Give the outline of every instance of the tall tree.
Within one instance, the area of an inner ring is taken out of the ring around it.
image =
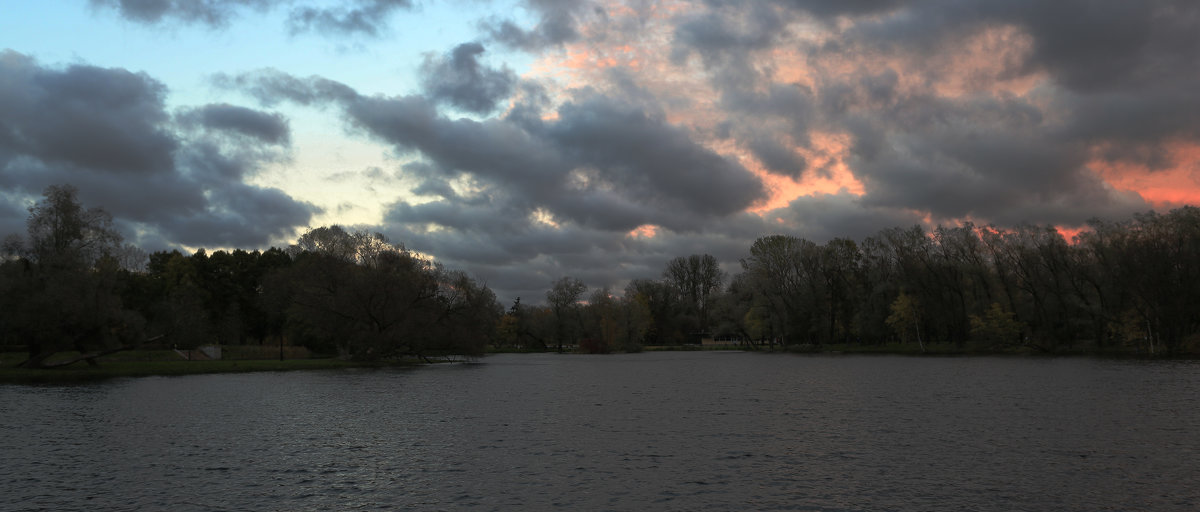
[[[645,311],[649,316],[647,328],[642,341],[650,345],[658,345],[676,343],[681,343],[684,339],[683,334],[678,325],[679,318],[676,312],[679,305],[677,296],[669,285],[662,281],[650,279],[634,279],[625,287],[624,296],[635,298],[645,307]]]
[[[854,241],[843,238],[836,238],[824,245],[820,264],[825,294],[825,312],[827,317],[825,337],[827,342],[847,341],[852,338],[853,328],[852,324],[858,305],[857,295],[861,286],[861,266],[862,254]]]
[[[283,297],[288,305],[287,319],[293,333],[317,346],[330,343],[342,357],[361,359],[384,359],[410,355],[422,357],[435,353],[451,352],[473,354],[480,353],[499,316],[494,293],[460,273],[447,272],[439,266],[406,250],[402,245],[389,243],[382,235],[362,232],[348,232],[336,227],[318,228],[306,233],[292,249],[296,259],[294,264],[274,273],[268,282],[274,296]]]
[[[758,318],[773,320],[773,326],[767,330],[782,338],[785,344],[804,339],[814,343],[818,341],[824,322],[825,278],[821,267],[824,249],[814,243],[801,238],[783,235],[773,235],[757,239],[751,247],[749,257],[742,260],[742,266],[752,286],[759,290],[771,312]]]
[[[712,255],[706,254],[700,255],[694,254],[687,257],[678,257],[668,262],[663,274],[664,279],[672,286],[689,313],[696,316],[699,330],[704,333],[709,331],[708,315],[712,300],[722,287],[725,276],[717,261]]]
[[[767,331],[786,340],[790,337],[789,327],[792,314],[798,306],[798,298],[804,285],[796,264],[802,239],[784,235],[772,235],[757,239],[750,248],[750,256],[741,261],[748,282],[764,299],[770,310],[770,315],[755,315],[760,318],[767,317],[774,319],[773,324],[779,329],[759,329],[760,333]]]
[[[562,353],[566,332],[568,316],[577,315],[578,303],[587,287],[581,280],[565,276],[554,282],[546,294],[547,301],[550,305],[555,318],[557,346],[558,352]]]
[[[910,338],[909,333],[913,334],[919,343],[921,350],[926,351],[920,331],[920,308],[912,297],[902,292],[890,307],[890,314],[887,319],[888,325],[893,329],[903,342]]]
[[[43,199],[29,208],[30,215],[27,222],[28,237],[27,258],[44,267],[68,268],[78,270],[92,267],[103,257],[116,255],[121,247],[121,237],[113,228],[111,214],[100,208],[85,209],[79,202],[76,189],[69,185],[52,185],[43,192]]]
[[[76,349],[81,355],[64,363],[85,360],[94,366],[98,356],[130,348],[142,341],[143,320],[139,315],[123,306],[119,292],[119,264],[114,256],[121,247],[121,236],[113,229],[111,215],[99,208],[86,209],[78,202],[76,189],[68,185],[47,187],[42,200],[29,208],[26,241],[13,240],[5,244],[26,259],[7,278],[8,290],[3,290],[6,328],[22,337],[27,345],[29,358],[21,366],[46,368],[48,359],[58,351]]]

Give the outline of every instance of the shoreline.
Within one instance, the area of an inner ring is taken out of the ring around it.
[[[84,383],[124,377],[177,376],[208,374],[364,368],[410,367],[419,363],[406,361],[384,362],[362,362],[333,359],[290,359],[281,361],[276,360],[140,361],[102,361],[99,366],[90,367],[81,362],[67,367],[47,369],[18,368],[7,364],[0,368],[0,384],[57,384]]]
[[[1115,349],[1097,350],[1091,347],[1070,349],[1046,350],[1026,346],[998,347],[977,346],[969,344],[961,347],[953,344],[941,344],[927,345],[924,351],[920,347],[901,344],[867,345],[848,344],[828,344],[824,345],[796,345],[767,347],[717,346],[698,346],[694,345],[645,347],[644,351],[715,351],[730,350],[750,352],[809,355],[888,355],[922,357],[1005,357],[1009,356],[1028,357],[1068,357],[1110,359],[1153,360],[1191,360],[1200,359],[1200,353],[1182,353],[1173,355],[1140,353],[1135,351]]]
[[[371,362],[342,360],[333,358],[208,360],[121,359],[102,361],[99,366],[91,367],[81,362],[67,367],[48,369],[31,369],[12,366],[13,357],[5,357],[0,369],[0,384],[60,384],[83,383],[127,377],[172,376],[279,371],[412,367],[431,363],[414,360]],[[687,345],[645,346],[641,352],[735,351],[769,354],[826,355],[875,355],[921,357],[1048,357],[1142,360],[1200,360],[1199,354],[1154,355],[1118,350],[1095,351],[1083,348],[1053,352],[1024,347],[989,348],[968,345],[961,347],[951,344],[935,344],[922,351],[919,347],[902,344],[868,345],[799,345],[767,347],[749,347],[733,345],[704,346]],[[485,355],[515,353],[554,353],[538,351],[490,350]],[[580,354],[574,351],[563,354]]]

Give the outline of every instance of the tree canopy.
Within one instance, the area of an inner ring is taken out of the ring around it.
[[[915,343],[923,350],[937,343],[1046,351],[1089,349],[1171,355],[1200,350],[1200,209],[1189,207],[1116,221],[1096,220],[1070,242],[1053,226],[955,226],[888,228],[859,242],[838,237],[823,244],[792,235],[767,235],[756,240],[731,276],[713,255],[695,254],[666,260],[659,279],[631,279],[619,295],[604,286],[591,291],[581,279],[565,275],[551,282],[542,305],[516,300],[506,312],[489,288],[462,272],[450,270],[376,233],[331,226],[310,229],[285,249],[146,253],[123,242],[107,212],[82,205],[71,186],[51,186],[30,209],[26,235],[9,237],[0,248],[0,345],[27,350],[26,366],[47,366],[47,358],[60,351],[74,351],[91,364],[99,354],[136,347],[148,340],[183,349],[205,344],[300,344],[316,352],[363,360],[483,353],[484,348],[531,350],[576,346],[586,352],[636,351],[645,345],[679,345],[719,336],[750,345],[793,345]]]
[[[144,319],[140,314],[125,307],[120,294],[125,276],[116,259],[122,238],[112,227],[111,216],[99,208],[86,209],[78,202],[76,190],[70,186],[51,186],[46,189],[41,200],[29,208],[27,238],[13,237],[4,241],[6,260],[0,272],[0,306],[5,312],[0,322],[0,334],[8,345],[24,344],[29,358],[21,364],[30,367],[43,367],[51,355],[64,350],[76,350],[82,355],[78,358],[93,364],[99,355],[129,348],[142,341]]]

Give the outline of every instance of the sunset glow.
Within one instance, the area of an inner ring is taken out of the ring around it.
[[[1134,162],[1113,162],[1099,159],[1089,162],[1088,166],[1093,169],[1108,183],[1116,189],[1135,192],[1157,208],[1167,209],[1186,204],[1200,204],[1200,146],[1190,141],[1176,141],[1167,143],[1160,149],[1161,168],[1155,168],[1144,163]],[[1094,153],[1102,153],[1109,149],[1102,146],[1095,149]]]
[[[646,224],[648,225],[643,225],[629,232],[627,236],[630,238],[652,238],[657,234],[658,228],[655,226]]]

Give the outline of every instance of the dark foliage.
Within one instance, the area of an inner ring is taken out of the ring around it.
[[[308,231],[287,249],[178,252],[145,253],[122,243],[105,211],[81,207],[70,186],[54,186],[30,210],[27,236],[6,239],[0,251],[0,345],[28,350],[27,366],[42,366],[57,352],[73,350],[94,365],[96,355],[139,346],[149,340],[184,349],[206,344],[301,344],[316,352],[364,360],[447,354],[481,354],[488,343],[499,349],[536,350],[577,348],[584,352],[637,351],[644,345],[684,344],[715,336],[754,345],[917,343],[947,343],[1041,351],[1092,350],[1171,355],[1200,351],[1200,208],[1184,207],[1165,214],[1146,213],[1124,221],[1094,221],[1070,243],[1052,226],[981,227],[889,228],[861,242],[838,238],[823,244],[784,234],[758,238],[741,264],[743,271],[728,278],[711,255],[693,255],[668,261],[661,280],[633,280],[618,298],[603,287],[585,298],[585,284],[567,276],[552,282],[544,306],[516,303],[505,313],[492,291],[461,272],[450,271],[376,234],[327,226]]]
[[[1094,221],[1070,243],[1052,226],[1020,225],[1012,229],[966,225],[926,231],[920,227],[887,229],[859,244],[839,238],[822,245],[792,236],[774,235],[757,240],[727,291],[721,318],[723,329],[751,338],[790,344],[856,343],[873,344],[895,341],[965,343],[969,339],[998,348],[1013,346],[1049,352],[1082,348],[1171,355],[1200,349],[1200,345],[1200,239],[1200,208],[1184,207],[1163,215],[1148,213],[1123,222]]]

